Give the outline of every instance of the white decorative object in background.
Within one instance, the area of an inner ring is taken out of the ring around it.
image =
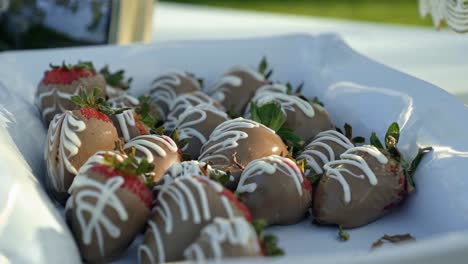
[[[452,29],[457,32],[462,33],[468,32],[468,0],[419,0],[419,11],[421,16],[425,17],[429,14],[431,15],[435,26],[440,30],[443,21],[445,20],[446,24]]]

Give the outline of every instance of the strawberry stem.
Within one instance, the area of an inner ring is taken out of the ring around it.
[[[284,250],[278,247],[278,238],[272,234],[264,234],[264,229],[267,225],[266,221],[262,219],[258,219],[260,220],[253,220],[252,224],[263,247],[265,256],[282,256],[285,254]]]
[[[112,109],[109,104],[107,104],[102,94],[103,94],[102,89],[96,87],[88,94],[85,89],[81,88],[80,95],[71,96],[71,101],[81,108],[91,108],[95,109],[100,112],[105,114],[108,116],[112,116],[123,112],[131,108]]]

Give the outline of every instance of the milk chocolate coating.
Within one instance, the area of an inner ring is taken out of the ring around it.
[[[213,106],[208,104],[201,104],[186,109],[183,113],[180,114],[179,118],[175,123],[175,128],[177,128],[179,133],[179,137],[181,141],[185,141],[187,143],[181,148],[182,152],[188,154],[193,159],[197,159],[200,154],[200,150],[202,146],[208,139],[213,130],[220,124],[229,119],[227,115]]]
[[[169,113],[167,114],[166,121],[164,125],[165,130],[171,132],[176,128],[178,120],[181,114],[193,107],[202,104],[207,104],[213,106],[221,111],[226,111],[218,102],[216,102],[203,92],[201,90],[196,92],[184,94],[177,96],[173,102],[170,107]]]
[[[306,146],[304,150],[297,158],[297,160],[306,160],[308,167],[305,171],[305,176],[308,177],[323,173],[323,165],[328,162],[340,159],[340,155],[350,148],[354,146],[352,142],[343,135],[337,131],[333,130],[328,130],[320,133]]]
[[[145,234],[143,243],[139,249],[139,257],[140,263],[160,263],[165,262],[180,261],[184,259],[183,252],[190,244],[196,240],[203,228],[212,222],[214,218],[219,217],[231,218],[237,216],[243,216],[242,212],[238,210],[226,196],[222,195],[223,189],[221,185],[213,182],[204,181],[198,178],[192,177],[175,178],[174,182],[164,188],[159,194],[153,209],[154,214],[149,221],[147,230]]]
[[[348,164],[342,164],[335,168],[340,169],[345,169],[356,175],[362,175],[365,177],[361,178],[352,175],[348,172],[342,171],[343,176],[350,188],[351,199],[348,204],[344,198],[344,190],[339,181],[330,177],[329,169],[319,183],[315,194],[314,205],[314,217],[317,222],[323,224],[333,224],[340,225],[344,228],[352,228],[361,226],[369,223],[381,217],[392,207],[401,202],[405,195],[405,186],[406,180],[401,166],[398,162],[391,158],[387,152],[384,153],[388,159],[388,163],[384,164],[380,163],[375,157],[359,150],[357,154],[362,157],[369,167],[374,173],[378,181],[376,185],[371,184],[363,170],[355,166]]]
[[[114,191],[116,197],[120,202],[126,213],[126,217],[122,217],[116,208],[111,206],[112,202],[111,197],[103,198],[104,193],[99,193],[99,189],[92,185],[84,184],[73,189],[65,211],[66,220],[74,236],[80,250],[81,255],[88,263],[101,263],[113,260],[122,255],[130,245],[138,234],[142,231],[149,216],[150,211],[137,195],[123,188],[119,188]],[[92,172],[87,171],[86,176],[82,174],[76,177],[87,177],[105,185],[111,178]],[[85,237],[87,232],[91,232],[91,238],[88,243]],[[107,221],[112,228],[111,230],[106,228]],[[86,210],[88,206],[93,207],[92,211]],[[98,196],[93,196],[89,194],[97,192]],[[105,203],[102,209],[98,203]],[[100,243],[103,248],[102,253],[100,249]]]
[[[201,90],[200,84],[196,78],[191,74],[183,72],[173,72],[171,73],[164,74],[156,78],[153,82],[153,86],[149,93],[153,100],[153,103],[157,104],[160,108],[160,116],[165,118],[169,110],[172,103],[178,95],[199,91]]]
[[[296,164],[290,159],[278,156],[270,156],[250,162],[243,172],[238,186],[236,192],[239,198],[249,209],[252,215],[253,219],[263,219],[270,225],[287,225],[294,224],[302,220],[311,206],[312,200],[312,189],[307,187],[302,173]]]
[[[311,118],[305,115],[303,112],[296,108],[295,111],[286,111],[287,117],[283,127],[289,128],[296,132],[300,136],[304,139],[305,142],[309,142],[320,132],[328,130],[333,129],[333,125],[330,120],[329,116],[325,109],[319,105],[311,102],[311,104],[315,112],[315,116]]]
[[[231,218],[233,219],[217,218],[212,223],[206,226],[201,232],[197,240],[184,251],[184,255],[187,260],[194,261],[199,263],[209,260],[214,260],[218,261],[224,258],[245,257],[251,257],[262,256],[261,248],[259,244],[259,239],[253,227],[242,217]]]
[[[117,131],[111,122],[105,122],[99,119],[94,118],[88,119],[82,115],[79,110],[72,110],[56,116],[50,126],[47,138],[47,143],[45,153],[46,164],[48,173],[46,180],[46,186],[48,191],[57,202],[64,204],[69,196],[68,190],[77,172],[84,163],[93,155],[99,151],[110,151],[114,149],[115,143],[118,139]],[[76,126],[72,123],[74,121],[83,124],[84,129],[81,131],[75,131]],[[75,137],[79,140],[79,144],[75,145],[74,141],[71,139]],[[77,149],[77,154],[71,155],[71,149]],[[69,162],[69,167],[65,164]],[[67,149],[68,145],[70,149]]]
[[[224,75],[214,87],[208,92],[214,99],[222,104],[227,111],[232,111],[239,116],[243,114],[246,107],[250,100],[254,95],[257,89],[267,83],[267,82],[262,75],[255,71],[246,67],[235,67],[224,74]]]
[[[36,94],[36,103],[41,113],[42,118],[46,126],[49,126],[49,124],[55,115],[61,113],[66,110],[74,110],[80,108],[68,98],[61,97],[58,92],[70,95],[76,95],[83,89],[89,93],[96,87],[103,89],[105,95],[106,83],[104,78],[101,74],[97,74],[89,77],[80,78],[69,84],[45,84],[42,80],[39,84]],[[45,93],[52,93],[49,95],[45,95]],[[43,94],[43,98],[39,97]]]
[[[231,172],[234,177],[234,181],[229,188],[235,189],[243,167],[244,167],[253,160],[272,155],[276,155],[285,156],[289,154],[286,146],[279,136],[272,130],[255,121],[241,118],[236,119],[225,121],[217,127],[212,133],[208,141],[203,145],[201,150],[200,161],[207,162],[211,164],[213,168]],[[237,165],[234,161],[234,158],[237,159]]]
[[[139,120],[138,116],[133,109],[129,109],[120,114],[114,115],[110,117],[117,130],[119,138],[124,138],[122,139],[126,142],[138,136],[143,135],[148,135],[151,129],[145,124]]]
[[[174,141],[169,137],[165,136],[153,135],[143,135],[134,138],[128,142],[124,145],[124,149],[128,150],[134,147],[136,151],[135,156],[140,159],[145,158],[149,162],[154,164],[153,176],[153,180],[155,183],[159,182],[162,176],[171,165],[177,162],[181,162],[181,156],[178,148]]]

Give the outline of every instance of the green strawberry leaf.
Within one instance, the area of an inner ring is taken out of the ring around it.
[[[398,144],[400,133],[400,129],[398,123],[395,122],[391,124],[388,129],[385,136],[385,144],[387,148],[388,149],[392,147],[396,147],[397,143]]]
[[[271,76],[273,74],[273,70],[269,68],[268,62],[265,56],[263,56],[259,64],[258,68],[258,72],[263,75],[266,80],[268,80]]]
[[[315,96],[311,101],[312,103],[317,104],[323,107],[325,106],[323,102],[319,100],[319,98]]]
[[[285,115],[282,111],[280,103],[274,102],[270,102],[259,107],[255,102],[251,102],[251,106],[250,111],[252,120],[256,121],[270,128],[275,131],[277,131],[281,128],[284,123],[286,119]]]
[[[283,256],[285,253],[282,249],[278,247],[278,238],[275,236],[271,234],[264,234],[264,230],[267,225],[266,221],[262,219],[252,221],[252,225],[254,228],[258,238],[262,245],[264,250],[265,256]]]
[[[127,78],[129,79],[125,80],[125,74],[124,70],[116,70],[118,71],[112,73],[109,69],[108,65],[106,65],[99,71],[101,75],[103,75],[105,79],[107,84],[113,87],[125,90],[129,89],[130,85],[132,81],[132,78]]]
[[[126,108],[114,109],[108,104],[102,96],[103,93],[101,88],[95,88],[88,94],[85,89],[81,88],[79,95],[72,96],[71,101],[81,108],[93,108],[104,114],[111,116],[119,114],[131,108]]]
[[[351,139],[353,134],[351,125],[348,124],[348,123],[345,123],[344,127],[345,131],[345,134],[344,135],[349,139],[350,137]]]
[[[145,158],[138,160],[135,155],[136,151],[134,147],[130,149],[121,153],[128,156],[121,161],[117,159],[117,156],[113,155],[105,155],[104,159],[109,165],[117,170],[122,172],[128,175],[135,176],[135,177],[142,176],[145,178],[145,184],[151,188],[154,183],[152,179],[152,173],[154,169],[155,165],[151,163]]]
[[[353,138],[352,137],[351,142],[356,145],[357,144],[361,144],[365,143],[365,138],[363,137],[358,136]]]
[[[343,229],[341,225],[339,226],[339,230],[338,234],[341,241],[347,241],[351,238],[350,237],[349,233],[348,233]]]
[[[278,136],[280,136],[285,143],[289,146],[294,148],[296,152],[300,151],[304,148],[305,143],[302,137],[297,134],[291,129],[283,127],[282,127],[276,132]]]
[[[418,167],[422,160],[424,156],[433,150],[433,148],[431,147],[427,147],[423,148],[419,148],[418,153],[409,166],[409,167],[406,171],[406,177],[408,186],[412,187],[413,189],[417,187],[416,186],[414,180],[414,176]]]
[[[263,75],[264,75],[268,67],[268,63],[266,58],[267,57],[263,56],[259,64],[258,68],[258,72],[262,74]]]
[[[141,121],[151,129],[153,129],[157,127],[155,126],[159,123],[160,119],[156,117],[151,114],[151,97],[149,96],[140,96],[139,99],[140,105],[135,110],[135,111],[139,116]]]
[[[379,149],[384,149],[384,147],[381,142],[379,138],[377,136],[375,132],[372,132],[370,138],[370,144],[375,147]]]

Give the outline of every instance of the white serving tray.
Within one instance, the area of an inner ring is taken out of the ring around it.
[[[397,121],[402,128],[400,147],[405,157],[412,158],[420,146],[433,146],[435,151],[424,159],[416,175],[417,190],[404,205],[383,218],[367,226],[349,231],[351,238],[347,243],[338,241],[336,228],[319,227],[306,220],[297,225],[268,229],[279,236],[281,245],[286,251],[288,257],[275,259],[282,262],[353,263],[434,263],[465,262],[468,258],[468,175],[468,111],[461,101],[437,87],[384,66],[356,53],[335,35],[290,35],[255,39],[176,42],[153,45],[114,46],[0,53],[0,258],[11,258],[12,262],[46,263],[71,263],[80,261],[71,236],[59,214],[60,210],[50,202],[39,185],[44,176],[43,150],[46,131],[33,104],[36,86],[49,63],[72,62],[79,60],[92,60],[98,68],[109,63],[113,69],[124,68],[134,77],[133,94],[143,93],[157,74],[169,69],[181,69],[196,73],[211,84],[227,68],[236,64],[256,65],[264,54],[274,68],[273,80],[290,81],[295,85],[305,81],[304,93],[308,96],[318,96],[325,104],[335,125],[341,126],[346,122],[352,124],[356,135],[368,136],[372,130],[382,136],[390,122]],[[371,243],[385,234],[412,233],[418,241],[399,246],[386,245],[381,249],[370,251]],[[135,243],[121,262],[135,260]]]

